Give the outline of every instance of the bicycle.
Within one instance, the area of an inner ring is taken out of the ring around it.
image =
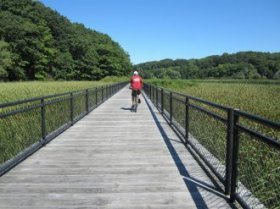
[[[132,106],[131,111],[133,112],[137,112],[139,97],[138,90],[132,90]]]

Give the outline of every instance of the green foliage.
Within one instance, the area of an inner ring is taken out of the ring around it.
[[[4,103],[34,97],[44,96],[52,94],[56,94],[65,92],[81,90],[92,88],[106,84],[115,83],[115,79],[117,82],[119,78],[114,78],[110,79],[108,78],[101,81],[47,81],[41,82],[37,81],[19,82],[10,82],[0,83],[0,103]]]
[[[199,59],[194,59],[188,60],[180,59],[176,60],[166,59],[159,61],[148,62],[136,65],[134,67],[143,71],[144,78],[170,78],[174,79],[179,78],[185,79],[208,78],[223,78],[246,79],[262,79],[260,78],[276,79],[278,78],[276,73],[280,70],[280,53],[272,53],[250,52],[239,52],[239,53],[228,55],[230,54],[224,54],[220,56],[210,56],[205,58]]]
[[[280,79],[280,70],[275,73],[273,78],[276,79]]]
[[[108,76],[100,80],[100,82],[108,83],[112,83],[125,82],[125,81],[129,82],[130,78],[125,76],[120,77],[114,76]]]
[[[48,79],[79,80],[98,80],[106,76],[120,76],[127,75],[131,69],[131,65],[128,54],[115,42],[107,35],[94,31],[83,26],[82,24],[72,23],[67,19],[51,9],[46,7],[41,3],[37,1],[27,0],[0,0],[0,39],[9,45],[8,49],[5,45],[5,53],[7,57],[10,52],[12,58],[5,58],[5,63],[0,62],[0,79],[5,80],[44,80]],[[18,63],[12,67],[7,65],[9,59],[11,63]]]
[[[0,40],[0,80],[7,80],[8,78],[8,72],[12,67],[13,62],[12,58],[12,54],[9,48],[9,44],[7,42]]]
[[[242,81],[226,80],[181,80],[159,79],[152,79],[144,81],[155,85],[164,87],[182,93],[205,99],[209,101],[243,110],[272,120],[279,121],[280,115],[279,103],[280,93],[280,82],[274,81],[260,81],[256,80],[250,81],[246,80]]]
[[[151,80],[146,80],[146,82],[151,83],[157,86],[160,86],[166,88],[170,88],[176,90],[181,90],[186,88],[187,87],[197,86],[197,82],[193,80],[184,80],[176,79],[175,81],[171,79],[149,79]]]

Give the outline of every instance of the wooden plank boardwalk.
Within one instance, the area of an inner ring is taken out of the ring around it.
[[[54,209],[64,209],[81,208],[85,209],[102,208],[134,209],[147,208],[180,209],[184,208],[189,209],[198,208],[203,209],[232,208],[221,194],[215,190],[215,186],[193,158],[157,111],[152,114],[149,107],[143,98],[137,113],[130,112],[130,93],[127,86],[73,126],[0,178],[0,209],[26,208],[41,209],[49,208]]]

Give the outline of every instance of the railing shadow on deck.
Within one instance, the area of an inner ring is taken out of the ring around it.
[[[195,203],[197,207],[198,208],[202,208],[207,209],[208,207],[201,194],[198,189],[199,187],[211,193],[216,195],[221,198],[224,198],[228,203],[230,208],[236,209],[237,207],[233,204],[229,202],[229,198],[225,195],[223,194],[222,190],[220,190],[210,185],[205,182],[201,181],[190,176],[190,174],[188,170],[185,166],[173,145],[172,145],[171,141],[173,141],[177,143],[182,143],[182,147],[184,145],[183,141],[180,141],[169,138],[168,134],[166,133],[159,120],[157,116],[153,110],[149,101],[146,95],[144,95],[145,100],[154,120],[161,134],[168,149],[181,176]],[[210,203],[208,202],[208,204],[212,204]]]

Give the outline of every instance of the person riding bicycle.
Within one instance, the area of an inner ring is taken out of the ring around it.
[[[143,86],[143,80],[141,76],[139,76],[137,71],[134,71],[133,75],[130,79],[130,87],[132,90],[132,105],[133,103],[133,96],[136,96],[141,94],[141,90]],[[138,103],[142,102],[140,101],[142,100],[138,99]]]

